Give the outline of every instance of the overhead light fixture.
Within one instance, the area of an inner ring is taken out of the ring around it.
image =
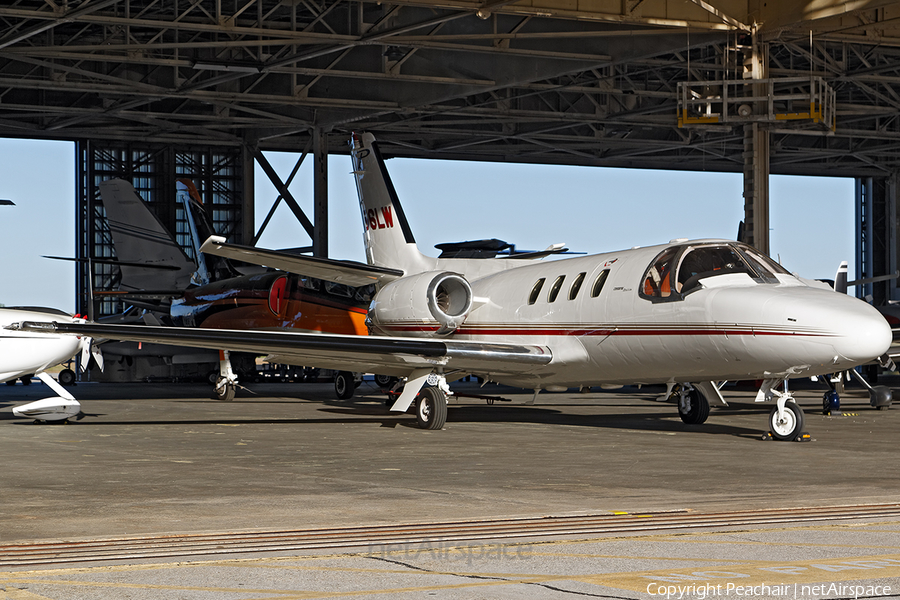
[[[398,61],[404,57],[405,53],[402,47],[396,46],[388,46],[382,55],[390,61],[394,62]]]
[[[196,70],[202,70],[219,71],[234,72],[257,73],[261,72],[261,67],[257,65],[237,63],[226,63],[196,61],[192,64],[192,68]]]

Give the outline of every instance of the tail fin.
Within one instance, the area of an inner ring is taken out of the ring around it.
[[[847,261],[842,261],[840,264],[835,276],[834,285],[835,292],[846,294],[848,286],[848,265]]]
[[[425,271],[430,268],[429,259],[420,253],[390,178],[372,134],[368,133],[359,134],[353,133],[351,152],[364,228],[364,240],[368,262],[373,265],[401,269],[408,274]]]
[[[219,281],[237,276],[241,274],[232,264],[230,260],[224,257],[204,254],[200,250],[202,243],[213,235],[218,235],[213,226],[211,218],[194,183],[188,178],[178,178],[176,182],[176,197],[182,202],[194,252],[198,263],[198,268],[195,282],[201,285],[214,281]]]
[[[100,183],[99,187],[117,257],[122,263],[120,289],[130,290],[187,289],[197,266],[184,252],[156,215],[150,210],[128,182],[117,178]]]

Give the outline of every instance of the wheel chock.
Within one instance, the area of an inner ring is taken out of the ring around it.
[[[806,432],[802,432],[792,441],[801,442],[809,442],[813,441],[810,435]],[[761,441],[771,441],[775,439],[770,432],[765,432],[761,437]]]

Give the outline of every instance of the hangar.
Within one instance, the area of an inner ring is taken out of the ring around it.
[[[189,174],[214,212],[215,229],[237,243],[253,244],[268,223],[254,223],[253,166],[257,160],[310,237],[309,252],[328,256],[327,154],[345,152],[350,131],[367,130],[377,135],[386,156],[740,172],[744,173],[745,240],[768,250],[768,174],[837,175],[856,178],[857,274],[864,278],[897,270],[897,170],[900,164],[900,3],[883,1],[647,0],[403,0],[397,2],[329,0],[15,0],[0,7],[0,136],[75,140],[77,157],[78,256],[82,258],[114,255],[96,185],[113,175],[129,179],[171,230],[184,231],[183,218],[174,202],[174,179]],[[263,149],[298,152],[314,161],[314,214],[306,215],[262,154]],[[115,282],[116,266],[82,263],[78,278],[78,310],[87,313],[88,289],[107,289]],[[897,297],[896,282],[880,282],[863,289],[880,303]],[[115,302],[96,300],[95,316],[115,312]]]

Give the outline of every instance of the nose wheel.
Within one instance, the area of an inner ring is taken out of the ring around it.
[[[794,401],[785,402],[782,409],[778,406],[774,407],[769,416],[769,424],[772,437],[777,440],[790,441],[796,440],[801,435],[804,422],[804,414],[801,408]]]
[[[769,433],[764,434],[763,439],[770,439],[786,441],[811,441],[809,434],[803,432],[804,420],[804,414],[800,406],[796,404],[792,395],[788,389],[787,378],[779,379],[765,379],[756,396],[756,402],[761,402],[775,400],[776,405],[769,415]],[[784,385],[784,390],[780,391],[775,388],[780,385]]]

